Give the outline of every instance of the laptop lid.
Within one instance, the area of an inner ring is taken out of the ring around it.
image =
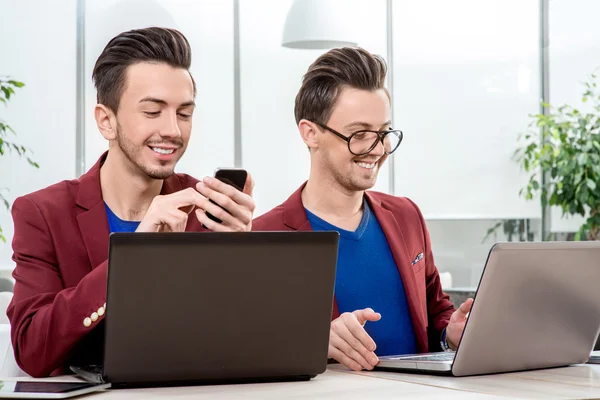
[[[587,361],[600,331],[600,291],[597,286],[600,279],[600,241],[579,242],[500,243],[494,246],[490,252],[463,336],[452,367],[453,375],[460,376],[536,369],[569,365]]]
[[[104,380],[116,384],[131,384],[268,379],[309,378],[323,372],[326,368],[339,235],[335,232],[253,232],[245,233],[117,233],[110,236],[109,266],[104,364]]]

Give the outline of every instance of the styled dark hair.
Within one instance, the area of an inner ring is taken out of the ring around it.
[[[331,50],[319,57],[309,68],[303,78],[301,87],[295,99],[295,115],[296,123],[303,119],[318,121],[326,124],[330,117],[339,94],[344,87],[373,91],[384,88],[387,66],[383,58],[377,55],[372,54],[361,48],[344,47]]]
[[[125,86],[127,68],[134,64],[144,62],[165,63],[175,68],[182,68],[188,71],[191,65],[191,49],[189,43],[183,34],[174,29],[155,27],[132,30],[119,34],[108,43],[95,63],[92,76],[97,92],[97,102],[106,106],[116,113],[119,107],[119,103]],[[196,85],[190,73],[194,87],[194,97],[196,93]]]

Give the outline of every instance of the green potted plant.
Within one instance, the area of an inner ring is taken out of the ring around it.
[[[15,152],[20,156],[25,158],[29,164],[39,169],[39,165],[29,157],[30,152],[27,148],[12,141],[10,135],[16,136],[16,133],[0,115],[0,156]],[[4,77],[0,77],[0,103],[7,105],[7,103],[15,92],[15,88],[21,88],[25,85],[21,82]],[[10,205],[7,199],[5,198],[0,189],[0,202],[4,204],[7,209],[9,209]],[[6,243],[6,239],[3,234],[2,228],[0,226],[0,240]],[[5,190],[8,188],[0,188],[1,189]]]
[[[515,154],[515,159],[529,175],[528,183],[519,193],[530,201],[540,195],[542,206],[557,206],[561,208],[563,216],[581,215],[586,218],[574,238],[576,240],[600,240],[600,93],[597,88],[596,75],[592,75],[590,80],[585,85],[582,101],[590,107],[585,111],[581,111],[569,105],[563,105],[557,108],[543,104],[549,111],[547,115],[541,114],[532,115],[533,120],[528,131],[520,136],[520,145]]]

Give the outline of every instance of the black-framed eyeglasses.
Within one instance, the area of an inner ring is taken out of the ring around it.
[[[403,132],[399,130],[388,130],[382,131],[366,130],[362,130],[354,132],[348,136],[346,136],[323,124],[314,120],[309,120],[320,127],[334,134],[348,143],[348,149],[353,155],[360,156],[368,154],[376,147],[380,141],[383,145],[384,151],[386,155],[392,154],[399,146],[403,138]]]

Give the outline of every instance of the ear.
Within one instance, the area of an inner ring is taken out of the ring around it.
[[[318,139],[317,135],[319,134],[318,127],[314,123],[309,121],[303,118],[298,124],[298,128],[302,139],[306,145],[310,150],[318,148]]]
[[[116,118],[113,112],[109,108],[102,104],[97,104],[94,110],[94,114],[97,126],[103,137],[107,140],[115,140],[117,136]]]

